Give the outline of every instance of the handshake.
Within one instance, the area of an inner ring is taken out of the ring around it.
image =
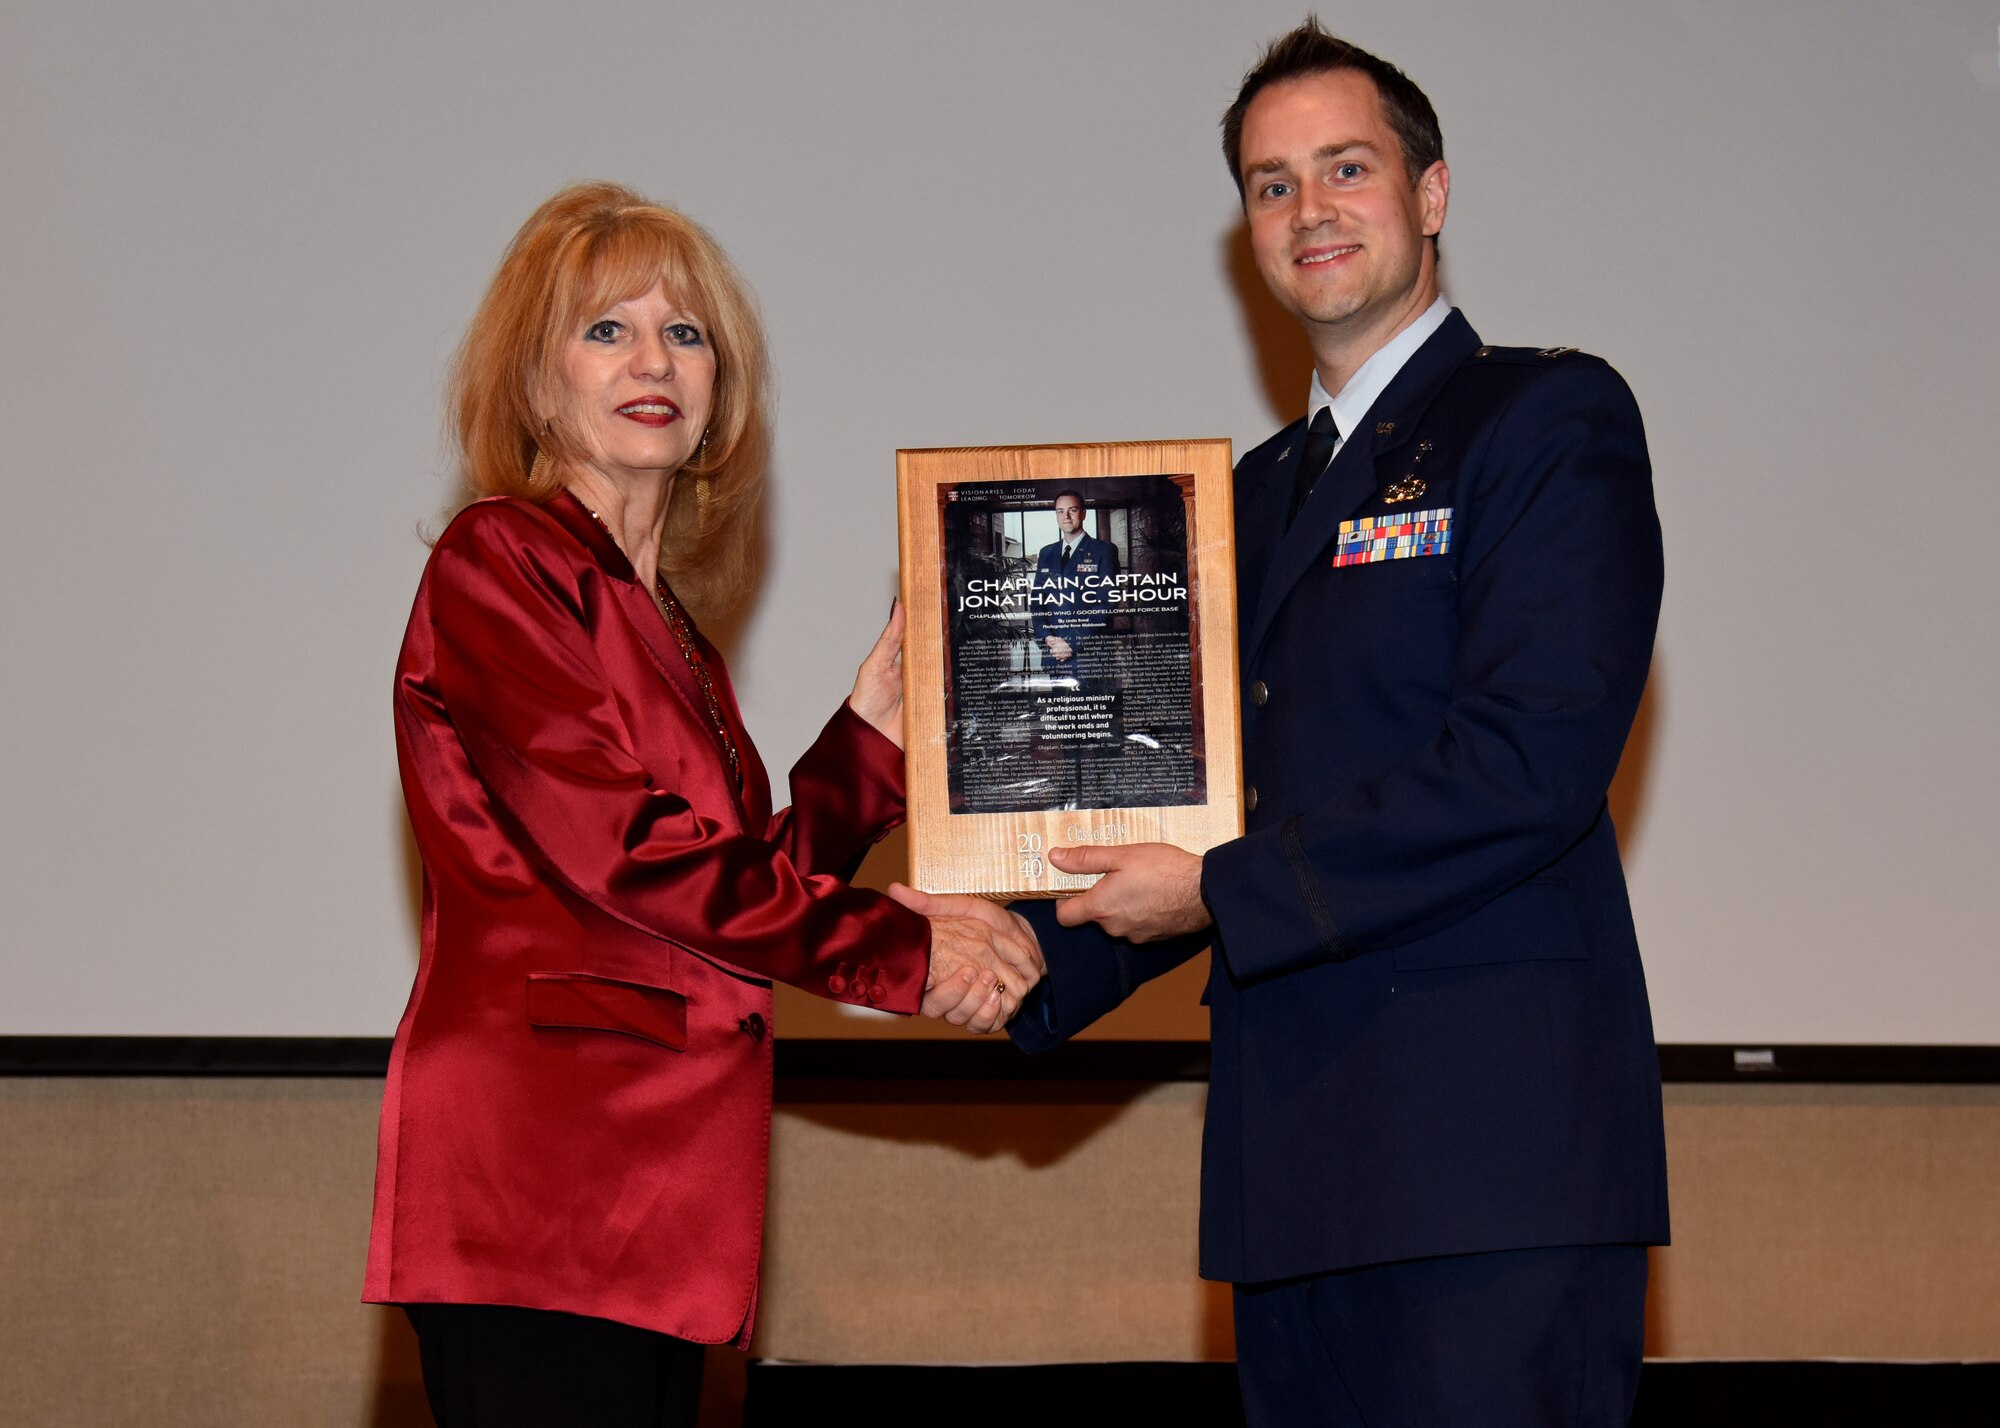
[[[936,895],[895,883],[887,892],[895,901],[930,920],[933,944],[922,1013],[976,1033],[989,1033],[1007,1024],[1046,969],[1034,931],[1024,918],[995,903],[966,895]]]
[[[893,900],[931,920],[933,947],[922,1012],[980,1034],[995,1030],[1009,1022],[1046,969],[1036,935],[1025,919],[993,903],[963,895],[933,895],[895,883],[888,891]],[[1057,907],[1056,920],[1066,928],[1095,922],[1108,935],[1141,944],[1203,931],[1212,924],[1201,890],[1202,856],[1166,843],[1152,842],[1106,847],[1056,847],[1049,860],[1064,873],[1098,875],[1089,890],[1066,898]]]

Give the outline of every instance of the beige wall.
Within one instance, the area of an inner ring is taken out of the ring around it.
[[[1062,1336],[1078,1359],[1231,1357],[1227,1292],[1195,1279],[1194,1203],[1203,1086],[1181,1083],[1138,1090],[1122,1102],[1089,1096],[1031,1105],[935,1085],[921,1102],[790,1104],[779,1121],[763,1341],[768,1353],[824,1360],[1037,1360]],[[1667,1093],[1675,1246],[1655,1253],[1647,1351],[1664,1357],[2000,1358],[2000,1088],[1682,1087]]]
[[[400,1425],[426,1422],[409,1338],[398,1316],[357,1304],[366,1234],[378,1082],[373,1081],[0,1079],[0,1421],[10,1425]],[[1201,1087],[927,1085],[901,1088],[795,1085],[777,1117],[771,1231],[760,1352],[792,1358],[961,1361],[1228,1357],[1227,1295],[1195,1279],[1193,1234]],[[1677,1244],[1656,1257],[1649,1348],[1655,1355],[2000,1359],[2000,1088],[1674,1087],[1668,1107]],[[741,1376],[727,1357],[713,1374],[718,1422]]]
[[[1988,0],[1581,4],[1576,0],[1185,0],[672,4],[574,0],[484,0],[470,25],[436,4],[0,3],[0,268],[8,282],[0,401],[8,509],[0,530],[0,743],[10,751],[0,812],[0,1034],[384,1036],[407,1002],[418,934],[388,715],[389,673],[426,551],[416,534],[449,498],[439,405],[446,364],[508,237],[539,199],[578,177],[616,178],[685,207],[729,249],[769,316],[778,391],[764,579],[754,606],[716,627],[749,728],[773,771],[788,769],[844,694],[897,589],[896,448],[1228,435],[1242,453],[1302,412],[1311,352],[1257,276],[1216,139],[1221,111],[1261,46],[1317,7],[1340,32],[1405,66],[1439,106],[1453,175],[1443,284],[1488,341],[1596,351],[1627,376],[1646,416],[1670,571],[1649,700],[1616,798],[1658,1036],[1669,1043],[1987,1042],[2000,996],[1991,925],[2000,661],[1991,540],[2000,520],[1992,412],[2000,381],[2000,73]],[[639,13],[673,83],[603,83]],[[151,359],[130,378],[75,334]],[[79,578],[94,551],[115,562],[110,580]]]

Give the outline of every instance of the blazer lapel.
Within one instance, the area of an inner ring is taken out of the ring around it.
[[[1303,431],[1245,516],[1262,527],[1270,552],[1252,622],[1240,646],[1246,662],[1255,655],[1291,590],[1333,541],[1339,525],[1371,498],[1378,486],[1376,457],[1409,439],[1416,420],[1445,381],[1480,345],[1478,336],[1455,308],[1436,332],[1416,350],[1376,400],[1354,433],[1348,434],[1289,530],[1282,529],[1287,505],[1272,492],[1289,492],[1303,442]],[[1254,576],[1254,567],[1245,567],[1244,574]]]
[[[1244,645],[1245,652],[1254,653],[1261,643],[1286,596],[1332,538],[1339,522],[1366,500],[1374,488],[1372,452],[1364,423],[1361,429],[1344,438],[1327,471],[1323,473],[1292,526],[1278,537],[1263,581],[1249,639]]]
[[[1278,453],[1261,476],[1239,471],[1235,517],[1237,571],[1239,598],[1246,602],[1259,598],[1275,547],[1284,533],[1285,508],[1299,462],[1306,430],[1303,421],[1285,429],[1272,444],[1278,445]]]
[[[571,492],[561,491],[544,508],[594,555],[600,566],[611,579],[607,586],[628,622],[638,634],[660,675],[685,706],[689,719],[709,737],[719,763],[726,765],[727,755],[704,696],[687,659],[672,636],[650,590],[640,579],[610,534]],[[737,735],[739,758],[747,764],[749,757],[747,739]],[[720,662],[716,659],[712,670],[720,672]]]

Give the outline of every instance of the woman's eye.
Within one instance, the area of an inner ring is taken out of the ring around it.
[[[667,338],[678,345],[691,346],[700,346],[704,340],[701,330],[693,324],[684,322],[670,325],[664,330]]]
[[[601,342],[610,342],[615,340],[620,330],[620,324],[610,319],[604,319],[594,323],[586,330],[586,340]]]

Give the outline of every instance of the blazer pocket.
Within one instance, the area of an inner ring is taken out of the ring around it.
[[[1455,584],[1455,567],[1451,555],[1407,557],[1333,569],[1332,574],[1339,583],[1340,592],[1350,598],[1380,597],[1426,591],[1451,590]]]
[[[1397,970],[1426,970],[1513,962],[1587,959],[1589,952],[1572,893],[1566,883],[1532,882],[1519,885],[1448,928],[1391,950]]]
[[[581,973],[533,972],[526,977],[526,1008],[529,1025],[543,1029],[604,1031],[629,1036],[678,1052],[686,1048],[686,996],[671,989]]]

